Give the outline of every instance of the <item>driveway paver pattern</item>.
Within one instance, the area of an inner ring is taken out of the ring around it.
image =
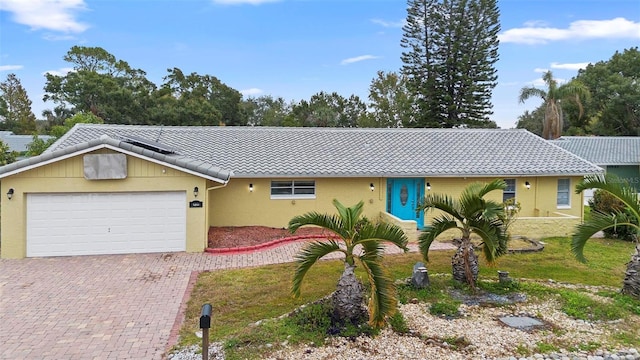
[[[195,253],[169,253],[36,258],[14,260],[0,259],[0,359],[161,359],[170,346],[171,332],[175,322],[181,316],[180,309],[192,272],[257,266],[292,261],[305,242],[294,242],[272,248],[253,252],[222,255]],[[389,252],[399,252],[389,247]]]

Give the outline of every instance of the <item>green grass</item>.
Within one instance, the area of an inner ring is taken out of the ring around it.
[[[224,341],[227,349],[227,359],[260,358],[265,344],[296,343],[313,343],[320,346],[326,336],[327,324],[322,307],[307,306],[303,312],[279,321],[264,321],[260,327],[251,325],[260,320],[275,318],[288,313],[304,304],[311,303],[332,293],[343,269],[342,261],[321,261],[310,270],[305,279],[299,299],[291,298],[290,291],[294,264],[283,264],[252,268],[201,273],[188,303],[179,345],[197,344],[201,341],[193,333],[198,330],[198,320],[202,304],[210,302],[213,306],[211,341]],[[625,266],[633,250],[633,243],[615,240],[593,239],[588,242],[585,253],[590,262],[583,264],[576,261],[570,252],[570,240],[566,238],[548,238],[543,252],[504,255],[492,268],[481,262],[480,280],[497,280],[497,270],[509,271],[510,277],[543,280],[551,279],[560,282],[621,287]],[[578,318],[607,320],[631,314],[640,314],[640,302],[612,291],[604,291],[598,295],[613,299],[609,304],[598,303],[579,291],[550,288],[537,283],[516,281],[508,285],[501,285],[493,281],[479,283],[480,288],[496,293],[521,291],[538,298],[553,296],[560,299],[566,312]],[[398,286],[398,300],[405,303],[415,298],[422,302],[433,304],[443,313],[457,306],[444,290],[453,286],[450,261],[454,251],[439,251],[430,253],[429,271],[432,285],[429,289],[416,290],[406,286]],[[405,279],[410,276],[414,263],[422,260],[418,253],[386,256],[384,261],[395,279]],[[640,346],[631,328],[617,332],[614,338],[622,344]],[[406,331],[404,319],[394,318],[391,326],[399,332]],[[537,349],[551,351],[555,345],[540,343]],[[356,275],[365,283],[367,278],[359,267]],[[351,329],[355,335],[368,329]]]

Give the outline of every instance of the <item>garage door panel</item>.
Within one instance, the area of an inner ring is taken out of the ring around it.
[[[48,256],[133,253],[175,251],[184,251],[186,247],[186,192],[138,192],[136,193],[94,193],[72,194],[27,194],[27,256]]]

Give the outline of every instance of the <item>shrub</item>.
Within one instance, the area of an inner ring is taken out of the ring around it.
[[[625,207],[624,203],[606,191],[596,190],[592,199],[589,200],[589,205],[592,211],[597,211],[606,214],[612,214],[618,212],[622,212],[631,215],[631,213]],[[603,230],[604,233],[607,238],[615,238],[628,241],[634,241],[635,228],[623,225]],[[637,220],[631,216],[630,217],[631,221],[637,224]]]
[[[388,318],[388,322],[391,327],[394,331],[395,332],[401,334],[405,334],[409,332],[409,328],[403,315],[400,311],[397,311],[394,315]]]
[[[431,305],[429,309],[430,314],[435,315],[447,317],[457,317],[459,314],[458,307],[459,309],[460,302],[456,301],[443,301],[441,302],[436,302]]]

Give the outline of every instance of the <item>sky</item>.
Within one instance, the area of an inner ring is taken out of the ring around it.
[[[16,73],[32,102],[32,110],[39,119],[43,110],[54,108],[53,102],[43,102],[46,72],[63,75],[73,66],[62,59],[72,46],[101,47],[133,68],[145,70],[148,79],[160,86],[168,69],[176,67],[187,73],[214,76],[246,97],[266,95],[299,101],[321,91],[336,92],[345,97],[355,94],[367,102],[370,84],[378,71],[398,71],[402,68],[400,43],[407,5],[404,0],[70,0],[0,0],[0,80],[4,81],[9,73]],[[540,105],[541,99],[531,99],[522,105],[518,101],[519,90],[526,85],[544,88],[541,78],[543,72],[550,70],[558,80],[567,81],[588,64],[609,60],[615,52],[640,45],[640,0],[498,0],[501,30],[499,37],[498,85],[493,90],[493,120],[502,128],[514,128],[519,115]]]

